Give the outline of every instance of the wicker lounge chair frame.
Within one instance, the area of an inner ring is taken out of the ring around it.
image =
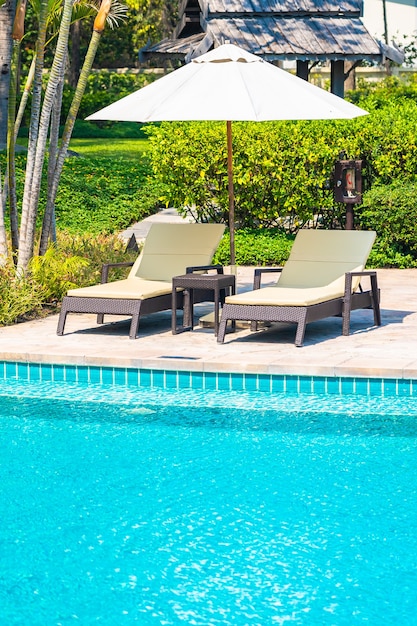
[[[167,293],[142,299],[140,296],[131,298],[121,297],[102,297],[94,295],[82,295],[83,289],[79,290],[82,294],[77,296],[77,290],[73,290],[63,298],[57,329],[57,334],[63,336],[68,313],[97,314],[97,324],[104,324],[104,315],[118,315],[132,318],[130,323],[129,338],[134,340],[137,336],[141,316],[153,313],[172,309],[172,287],[170,281],[167,285]],[[196,226],[198,225],[158,224],[152,224],[153,234],[172,232],[172,238],[188,226]],[[111,263],[102,265],[101,284],[109,283],[109,271],[114,268],[133,267],[136,263]],[[196,260],[204,256],[210,260],[221,238],[223,230],[220,225],[216,225],[220,229],[210,235],[213,241],[212,250],[208,252],[194,255]],[[184,320],[188,325],[190,312],[187,306],[187,299],[179,292],[177,301],[178,309],[183,310]],[[182,273],[200,270],[219,269],[219,265],[188,265],[182,268]],[[210,300],[210,295],[205,291],[196,290],[194,294],[195,302],[202,302]],[[179,272],[178,266],[172,266],[173,275]],[[193,253],[186,255],[181,252],[185,258],[191,259]],[[199,227],[212,226],[199,223]],[[153,280],[148,279],[151,286]],[[190,228],[190,233],[195,231]]]
[[[304,306],[300,306],[265,304],[243,304],[225,303],[222,312],[217,341],[223,344],[228,321],[251,321],[251,330],[256,330],[258,322],[274,323],[279,322],[293,323],[297,325],[295,345],[300,348],[303,344],[307,323],[328,317],[337,316],[342,316],[342,335],[349,336],[351,311],[359,309],[373,309],[375,325],[381,326],[380,299],[380,292],[378,288],[376,271],[372,270],[357,271],[345,272],[345,284],[343,296]],[[282,272],[284,268],[257,268],[255,272],[253,289],[256,290],[261,289],[261,277],[263,273]],[[356,291],[352,291],[355,277],[363,278],[367,276],[370,280],[370,289],[364,291],[360,283]]]

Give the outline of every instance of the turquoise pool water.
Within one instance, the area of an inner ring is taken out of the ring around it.
[[[413,382],[344,380],[338,382],[308,379],[247,379],[241,390],[223,390],[219,380],[186,388],[173,384],[171,374],[150,374],[153,385],[128,384],[103,382],[103,372],[64,377],[54,382],[51,368],[29,376],[17,367],[0,381],[0,625],[44,626],[65,624],[214,625],[261,626],[281,624],[320,625],[411,625],[417,623],[417,398]],[[286,387],[285,392],[270,392],[273,385]]]

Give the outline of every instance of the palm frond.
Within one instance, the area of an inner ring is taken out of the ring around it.
[[[95,16],[100,7],[101,0],[75,0],[73,8],[71,21],[72,23]],[[63,0],[48,0],[48,28],[50,35],[49,40],[53,39],[58,34],[60,26],[63,4]],[[110,12],[107,18],[107,22],[110,28],[115,28],[121,22],[126,21],[128,7],[120,0],[114,0],[112,4]],[[35,15],[39,17],[40,11],[41,0],[30,0]],[[5,1],[0,0],[0,3]]]
[[[125,3],[120,0],[113,0],[110,11],[107,18],[107,22],[110,28],[115,28],[121,22],[126,21],[128,8]],[[90,6],[94,7],[96,11],[98,11],[101,3],[100,0],[93,0],[90,2]]]

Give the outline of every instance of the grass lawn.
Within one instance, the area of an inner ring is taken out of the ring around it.
[[[120,158],[133,160],[144,153],[147,149],[149,144],[147,139],[125,139],[117,138],[113,139],[107,138],[73,138],[70,142],[69,148],[82,156],[95,158],[99,157]],[[25,138],[19,138],[17,144],[27,147],[28,140]]]
[[[70,142],[69,148],[83,156],[88,157],[104,157],[130,159],[135,159],[146,151],[149,144],[147,139],[119,139],[121,138],[109,139],[87,138],[79,139],[73,138]]]

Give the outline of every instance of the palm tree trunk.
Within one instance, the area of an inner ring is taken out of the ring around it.
[[[45,254],[50,239],[56,242],[56,237],[55,228],[51,228],[55,223],[55,199],[51,194],[51,189],[53,185],[54,176],[59,152],[58,148],[60,115],[61,110],[64,81],[62,77],[57,90],[51,120],[50,140],[49,145],[48,168],[47,184],[48,188],[46,208],[44,213],[41,238],[40,247],[40,255]]]
[[[65,72],[65,64],[72,10],[74,0],[65,0],[62,15],[54,59],[44,97],[41,115],[39,121],[39,130],[37,138],[35,156],[33,166],[33,172],[30,183],[24,197],[22,212],[22,223],[23,221],[23,211],[25,211],[25,231],[19,242],[18,266],[24,273],[27,269],[29,262],[33,255],[35,239],[36,220],[38,211],[43,164],[44,164],[49,125],[57,87]]]
[[[0,7],[0,145],[6,145],[7,137],[8,101],[9,91],[10,71],[12,51],[12,42],[11,35],[15,13],[15,0],[9,0]],[[0,171],[0,266],[6,262],[8,252],[5,219],[7,193],[4,187],[7,187],[7,177],[2,177]]]
[[[19,107],[16,117],[15,122],[15,139],[17,139],[23,117],[26,107],[30,91],[32,87],[35,73],[36,53],[32,60],[26,80],[22,95],[20,100]]]
[[[38,34],[36,46],[36,56],[32,99],[31,114],[29,130],[29,136],[26,167],[24,188],[22,204],[22,211],[20,228],[19,247],[25,245],[29,207],[37,143],[42,94],[42,76],[44,64],[44,53],[47,28],[48,6],[48,0],[41,0]]]
[[[10,72],[12,52],[12,42],[11,35],[15,14],[16,0],[7,0],[0,8],[0,145],[6,146],[7,136],[7,125],[8,99],[10,76]]]
[[[80,53],[81,31],[81,25],[80,21],[75,21],[71,27],[71,58],[69,72],[69,83],[71,87],[76,88],[79,79],[81,62],[80,61]]]
[[[81,101],[84,94],[88,79],[94,60],[102,33],[104,29],[106,19],[111,7],[111,0],[104,0],[101,5],[99,12],[95,20],[93,31],[89,46],[80,75],[76,90],[69,111],[64,128],[61,144],[57,159],[52,183],[48,188],[48,196],[41,237],[40,248],[40,254],[44,254],[47,248],[51,225],[53,222],[55,202],[60,178],[62,173],[63,166],[75,122]]]
[[[0,267],[6,263],[8,254],[7,240],[5,222],[4,218],[5,214],[5,199],[2,192],[0,195]],[[2,180],[1,169],[0,172],[0,192],[2,189]]]
[[[18,246],[18,220],[17,207],[16,184],[15,159],[15,135],[14,130],[16,107],[16,97],[18,86],[18,72],[20,53],[20,41],[13,40],[13,49],[11,75],[9,92],[8,115],[7,161],[8,191],[10,226],[12,249],[12,253],[16,253]]]

